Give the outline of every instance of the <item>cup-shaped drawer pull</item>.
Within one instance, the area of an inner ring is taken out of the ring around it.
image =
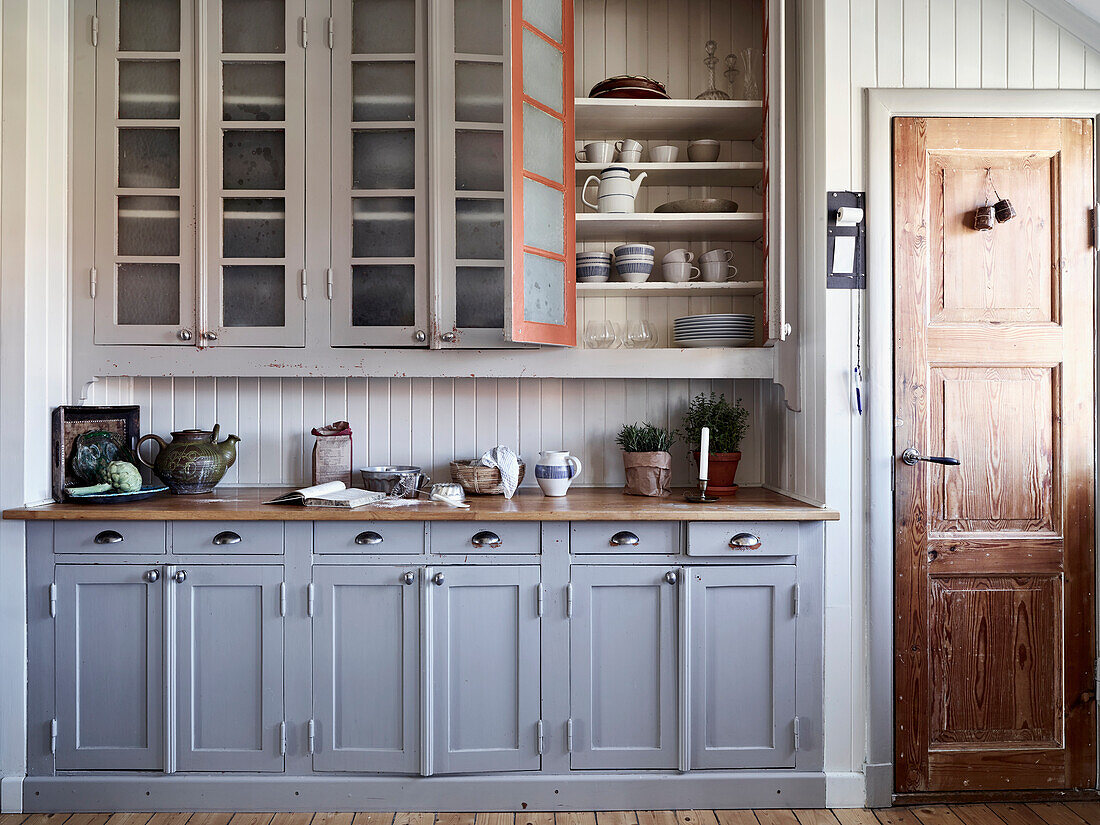
[[[377,545],[383,543],[384,539],[380,534],[374,531],[365,531],[358,534],[355,538],[355,544],[360,545]]]
[[[636,534],[630,531],[621,531],[614,534],[610,539],[609,546],[636,546],[640,544],[640,539]]]
[[[111,544],[120,543],[124,541],[123,535],[114,530],[104,530],[97,534],[93,540],[95,544]]]
[[[480,548],[484,547],[497,548],[502,546],[502,539],[494,532],[485,530],[475,533],[471,539],[471,544],[475,547]]]
[[[729,545],[731,549],[743,551],[750,551],[759,549],[762,545],[761,539],[752,533],[745,532],[734,535],[730,540]]]
[[[242,540],[241,536],[235,532],[231,531],[222,531],[215,535],[212,541],[213,544],[219,546],[236,544],[241,542]]]

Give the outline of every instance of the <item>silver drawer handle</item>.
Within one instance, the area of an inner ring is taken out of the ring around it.
[[[384,540],[382,536],[376,532],[372,531],[364,531],[355,537],[355,544],[360,545],[375,545],[383,543]]]
[[[665,573],[664,579],[667,583],[671,585],[675,585],[678,580],[678,574],[674,571],[669,571]]]
[[[228,545],[240,543],[242,539],[240,535],[232,531],[224,531],[219,533],[213,538],[212,543],[215,545]]]
[[[145,580],[150,583],[155,583],[159,580],[160,576],[160,572],[156,569],[151,569],[146,572],[144,576]]]
[[[729,542],[730,549],[738,550],[758,550],[762,545],[761,540],[756,536],[750,533],[745,532],[734,535]]]
[[[432,582],[437,586],[443,586],[445,579],[443,572],[437,572],[432,578]]]
[[[402,580],[405,585],[413,585],[415,578],[415,574],[411,571],[406,571],[402,576]]]
[[[471,538],[471,544],[475,547],[479,548],[484,547],[497,548],[502,546],[502,540],[495,532],[489,531],[480,531]]]
[[[174,581],[181,584],[185,582],[187,578],[187,574],[185,570],[178,570],[173,576]]]
[[[124,541],[123,535],[113,530],[106,530],[97,534],[93,540],[95,544],[111,544],[120,543]]]
[[[636,534],[630,531],[620,531],[613,535],[609,541],[610,546],[636,546],[640,544],[640,539]]]

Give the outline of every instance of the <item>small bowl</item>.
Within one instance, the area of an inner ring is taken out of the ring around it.
[[[689,160],[693,162],[714,162],[718,160],[721,149],[721,144],[715,140],[698,140],[690,142],[687,151]]]
[[[651,257],[655,254],[655,247],[645,244],[622,244],[614,249],[614,255],[616,259],[623,256],[636,255],[647,255]]]
[[[649,279],[654,267],[654,262],[652,258],[635,257],[623,259],[616,258],[615,265],[616,274],[625,282],[640,283]]]

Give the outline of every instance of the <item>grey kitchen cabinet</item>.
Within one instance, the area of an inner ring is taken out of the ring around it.
[[[541,763],[540,675],[541,671],[539,603],[540,573],[538,566],[485,566],[428,567],[425,572],[429,602],[432,686],[433,748],[431,774],[539,770]]]
[[[283,622],[285,595],[281,565],[191,565],[169,568],[169,586],[176,602],[176,769],[183,771],[283,771],[286,746],[283,682]]]
[[[798,608],[796,569],[793,565],[687,567],[687,668],[689,675],[690,767],[699,769],[793,767],[795,763],[796,612]]]
[[[313,643],[313,700],[314,704],[313,763],[314,770],[414,774],[420,771],[420,571],[416,567],[380,565],[314,566],[313,571],[312,623]]]
[[[58,564],[55,569],[55,628],[56,720],[55,762],[57,770],[157,770],[163,768],[163,694],[164,660],[163,627],[164,594],[160,568],[134,564]]]
[[[606,565],[602,566],[573,565],[570,576],[572,599],[570,622],[570,700],[573,740],[570,765],[578,769],[676,768],[679,762],[678,687],[678,617],[680,572],[676,567]]]

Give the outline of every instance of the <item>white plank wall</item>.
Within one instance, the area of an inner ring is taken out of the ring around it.
[[[167,437],[171,430],[220,424],[223,432],[241,436],[237,462],[222,483],[248,485],[297,485],[309,482],[314,427],[337,420],[348,420],[353,428],[354,464],[415,464],[425,467],[435,480],[449,480],[449,462],[455,458],[472,458],[499,443],[516,449],[530,466],[524,486],[536,486],[531,469],[541,449],[568,449],[580,458],[585,467],[578,484],[613,487],[623,483],[622,461],[613,439],[624,422],[645,421],[678,429],[683,410],[694,394],[715,391],[740,400],[750,409],[752,429],[742,448],[739,482],[758,485],[763,479],[763,450],[768,422],[763,381],[671,380],[451,379],[105,378],[93,385],[89,404],[139,404],[142,430]],[[684,444],[674,447],[674,484],[686,484],[693,475]]]

